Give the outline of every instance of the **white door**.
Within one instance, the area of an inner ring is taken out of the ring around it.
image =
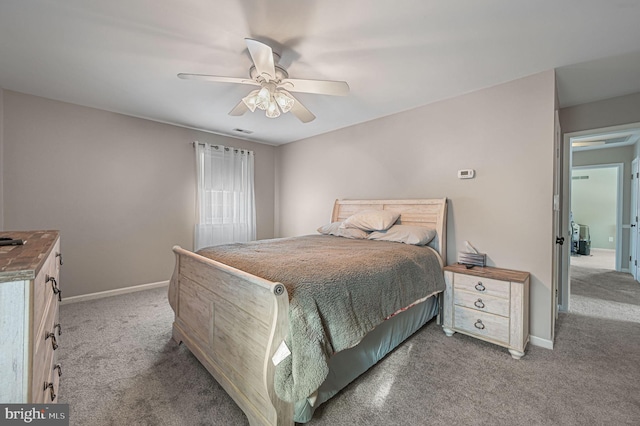
[[[639,179],[638,166],[638,158],[635,158],[632,162],[632,178],[631,201],[630,230],[630,263],[629,268],[635,280],[638,280],[638,269],[637,262],[639,250],[638,249],[639,238],[638,237],[638,217],[639,213],[638,208],[638,204],[640,197],[638,197],[638,192],[640,188],[638,184]]]

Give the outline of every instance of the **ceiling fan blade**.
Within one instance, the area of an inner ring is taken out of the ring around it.
[[[244,102],[244,101],[241,100],[229,113],[229,115],[234,116],[240,116],[246,113],[249,109]]]
[[[309,111],[303,104],[301,104],[299,100],[285,90],[280,90],[289,96],[294,99],[294,102],[290,112],[298,118],[301,122],[306,123],[313,121],[316,118],[314,114]]]
[[[297,92],[319,94],[338,96],[346,96],[349,92],[349,86],[346,82],[342,81],[316,80],[294,79],[283,79],[278,85],[290,91]]]
[[[259,75],[263,76],[267,81],[275,79],[275,67],[272,48],[265,44],[256,40],[248,38],[245,39],[248,49]]]
[[[182,79],[189,80],[194,80],[216,82],[229,83],[246,84],[260,86],[260,84],[253,80],[248,78],[244,78],[226,77],[210,75],[199,74],[195,74],[179,73],[177,76]]]

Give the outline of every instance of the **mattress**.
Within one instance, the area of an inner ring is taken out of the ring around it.
[[[198,254],[266,279],[284,284],[289,294],[289,334],[284,341],[291,354],[276,365],[274,385],[277,396],[286,401],[295,402],[314,394],[329,374],[329,360],[336,354],[355,346],[370,332],[400,310],[437,292],[445,290],[439,255],[432,248],[385,241],[357,240],[323,235],[307,236],[222,245],[200,250]]]

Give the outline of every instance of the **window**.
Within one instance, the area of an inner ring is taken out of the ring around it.
[[[217,145],[213,145],[196,142],[197,184],[197,217],[194,242],[195,250],[209,246],[228,243],[252,241],[256,239],[254,181],[254,153],[250,151]]]

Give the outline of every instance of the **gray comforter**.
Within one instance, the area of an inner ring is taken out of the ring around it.
[[[291,332],[285,341],[292,354],[276,366],[275,391],[281,399],[292,402],[308,397],[319,387],[329,373],[327,363],[332,354],[356,345],[366,334],[391,315],[419,299],[444,289],[444,279],[437,255],[429,248],[398,243],[366,240],[353,240],[334,236],[311,235],[300,237],[267,240],[210,247],[197,252],[202,255],[266,279],[284,284],[288,290],[290,301],[289,319]]]

